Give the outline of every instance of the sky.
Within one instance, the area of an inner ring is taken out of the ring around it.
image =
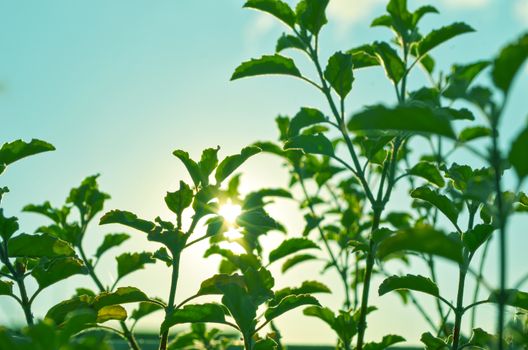
[[[2,202],[6,214],[19,216],[21,231],[30,232],[47,221],[32,214],[19,212],[24,205],[49,200],[56,205],[62,204],[71,187],[78,185],[85,176],[100,173],[100,188],[113,196],[104,208],[129,210],[144,218],[171,217],[162,200],[166,192],[175,190],[180,179],[190,181],[184,168],[171,153],[180,148],[198,158],[203,148],[221,145],[221,155],[232,154],[257,140],[274,140],[276,136],[274,117],[279,114],[293,115],[302,106],[313,106],[328,111],[321,96],[303,82],[281,76],[228,82],[235,67],[244,60],[273,52],[275,41],[286,28],[269,16],[252,10],[243,10],[241,0],[111,0],[73,1],[69,0],[27,1],[0,1],[0,143],[20,139],[40,138],[55,145],[56,151],[28,159],[10,167],[2,177],[2,185],[7,185],[11,191]],[[447,69],[453,61],[463,63],[493,56],[501,46],[528,29],[528,0],[431,0],[442,14],[424,19],[423,32],[450,22],[464,20],[478,31],[456,39],[434,52],[440,68]],[[383,12],[385,0],[331,0],[328,10],[329,24],[321,33],[321,54],[324,62],[335,50],[344,50],[375,40],[388,39],[387,30],[368,27],[371,20]],[[373,286],[372,301],[380,310],[369,317],[368,340],[380,340],[385,331],[402,335],[414,344],[427,327],[413,307],[401,305],[395,296],[377,297]],[[348,108],[351,112],[380,101],[395,102],[392,90],[379,69],[358,72]],[[286,186],[287,175],[276,158],[258,154],[243,166],[242,186],[244,192],[268,186]],[[315,319],[303,318],[299,309],[279,321],[286,343],[330,343],[334,340],[331,331]],[[201,259],[205,245],[198,245],[184,256],[177,299],[181,300],[197,291],[200,281],[216,273],[215,258]],[[526,66],[517,80],[501,131],[505,146],[528,115],[523,98],[528,90],[528,70]],[[162,263],[126,278],[121,285],[136,285],[154,295],[165,297],[168,292],[169,272]],[[523,228],[528,222],[526,218],[515,218],[510,226],[510,282],[526,272],[523,259],[528,242]],[[57,299],[70,297],[79,283],[91,284],[87,277],[75,277],[45,291],[37,298],[35,312],[41,316]],[[141,233],[129,231],[134,239],[107,256],[98,270],[109,285],[115,276],[114,255],[127,250],[156,250],[158,246],[147,241]],[[330,274],[319,276],[320,266],[313,264],[276,276],[277,286],[298,285],[307,274],[338,289],[337,278]],[[291,236],[303,228],[303,219],[292,203],[280,202],[270,210],[288,226]],[[23,316],[11,299],[0,298],[0,323],[21,323]],[[123,231],[122,227],[100,227],[92,225],[85,242],[87,250],[94,251],[105,233]],[[440,266],[445,277],[439,282],[448,295],[453,295],[455,269],[447,264]],[[493,331],[494,308],[482,306],[483,327]],[[339,290],[332,296],[321,296],[320,301],[336,310],[342,297]],[[154,329],[161,318],[160,313],[145,320],[142,329]],[[394,267],[394,272],[419,273],[424,267],[417,265],[410,268]],[[277,246],[281,236],[274,234],[264,240],[269,247]],[[496,256],[492,250],[489,269],[490,279],[494,280]],[[406,200],[406,194],[395,195],[392,205],[396,207]],[[409,85],[418,87],[424,80],[414,75]],[[313,73],[307,64],[299,64],[309,77]],[[411,10],[427,2],[409,1]]]

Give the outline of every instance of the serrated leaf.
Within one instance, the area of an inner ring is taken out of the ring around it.
[[[281,268],[281,272],[284,273],[293,267],[305,261],[314,260],[318,259],[317,258],[316,256],[309,254],[300,254],[292,257],[288,259],[283,263]]]
[[[278,40],[276,44],[276,48],[275,49],[277,53],[287,49],[298,49],[302,51],[306,51],[306,45],[302,40],[295,36],[283,33],[281,37]]]
[[[413,166],[408,172],[412,175],[421,177],[425,179],[431,183],[439,187],[443,187],[445,185],[445,181],[437,167],[433,163],[422,161]]]
[[[353,66],[352,56],[350,54],[339,52],[335,52],[329,59],[324,72],[324,76],[331,86],[342,99],[344,99],[352,89],[352,85],[354,78],[352,70]]]
[[[252,335],[255,329],[256,323],[256,317],[257,307],[248,293],[245,289],[236,284],[228,284],[219,286],[223,294],[222,300],[222,304],[226,306],[245,338]]]
[[[276,350],[278,346],[276,342],[272,339],[268,338],[264,339],[261,339],[255,342],[252,349],[255,350]]]
[[[492,76],[494,84],[505,93],[508,93],[514,79],[521,67],[528,57],[528,33],[525,33],[515,42],[504,47],[494,61],[492,71]]]
[[[188,172],[195,186],[198,187],[201,181],[201,174],[200,169],[198,165],[195,161],[191,159],[188,153],[182,150],[174,150],[173,155],[177,157],[184,165]]]
[[[13,293],[13,282],[11,281],[0,280],[0,295],[12,295]]]
[[[238,274],[217,274],[205,280],[201,283],[199,291],[195,294],[200,295],[208,295],[223,294],[219,286],[230,284],[236,284],[245,289],[246,283],[244,277]]]
[[[384,42],[375,42],[372,46],[374,50],[374,53],[385,70],[387,76],[396,84],[401,80],[405,73],[405,67],[403,62],[400,58],[395,50],[388,44]]]
[[[299,70],[292,59],[276,54],[274,55],[265,55],[257,59],[252,59],[241,64],[236,68],[230,80],[234,80],[254,76],[275,74],[282,75],[289,75],[297,77],[301,77],[301,74]]]
[[[8,252],[10,257],[33,257],[31,258],[47,257],[51,258],[56,257],[70,256],[74,255],[73,247],[67,242],[45,234],[39,235],[20,234],[20,235],[11,238],[8,242]]]
[[[132,311],[130,318],[137,321],[138,320],[159,310],[162,310],[163,308],[162,306],[156,303],[146,302],[140,302],[137,308]]]
[[[331,141],[322,134],[318,134],[316,135],[299,135],[291,138],[285,143],[284,148],[286,150],[292,150],[299,149],[309,154],[319,154],[329,156],[334,156],[334,150]]]
[[[269,321],[276,318],[284,313],[289,311],[300,306],[307,305],[315,305],[320,306],[320,305],[316,298],[308,294],[300,294],[298,295],[290,295],[285,297],[275,306],[269,308],[265,311],[264,315],[266,320]]]
[[[112,248],[117,247],[130,238],[130,235],[129,235],[125,233],[113,233],[109,234],[106,234],[103,241],[100,246],[96,249],[95,257],[99,258],[106,252]]]
[[[248,0],[243,6],[247,8],[251,8],[266,12],[274,16],[293,29],[296,21],[296,17],[294,11],[290,8],[288,4],[282,1],[278,0]]]
[[[464,23],[460,22],[455,23],[451,24],[432,31],[420,40],[417,47],[418,55],[423,56],[424,55],[437,46],[459,35],[475,31],[470,26]]]
[[[452,67],[452,71],[448,78],[448,85],[444,90],[442,94],[446,97],[451,99],[455,99],[460,98],[465,96],[469,87],[476,77],[486,68],[490,65],[490,61],[479,61],[470,64],[464,65],[455,65]]]
[[[347,125],[349,130],[353,131],[358,130],[388,130],[405,131],[440,135],[455,139],[456,137],[451,126],[450,121],[443,115],[436,113],[428,107],[422,106],[407,106],[403,105],[390,108],[380,105],[376,105],[368,108],[352,116]]]
[[[137,288],[133,287],[121,287],[112,292],[103,292],[96,296],[92,304],[96,309],[100,309],[106,306],[114,305],[118,305],[128,303],[141,302],[145,302],[150,300],[145,293]]]
[[[315,124],[322,123],[326,122],[327,120],[323,113],[316,109],[306,107],[302,107],[298,113],[293,117],[289,124],[288,133],[289,137],[296,136],[298,135],[300,130],[304,128]]]
[[[301,0],[297,5],[295,10],[297,19],[297,22],[302,28],[307,30],[313,34],[317,35],[322,27],[327,23],[327,19],[325,13],[326,8],[328,4],[329,0]]]
[[[274,296],[272,300],[268,302],[268,306],[274,306],[278,304],[282,299],[290,295],[312,294],[317,293],[331,293],[331,290],[327,286],[320,282],[316,281],[305,281],[298,287],[289,287],[285,288],[275,291]]]
[[[142,231],[146,233],[150,233],[155,228],[155,224],[149,221],[138,218],[135,214],[127,211],[116,210],[112,210],[104,215],[100,220],[100,225],[107,224],[112,224],[116,223],[120,224]]]
[[[528,174],[528,162],[527,158],[528,142],[528,127],[526,127],[516,138],[512,143],[508,158],[514,169],[518,177],[521,182]]]
[[[378,292],[380,296],[389,293],[389,292],[402,289],[416,291],[428,294],[436,297],[439,296],[439,290],[437,286],[433,281],[428,278],[418,275],[414,275],[408,274],[405,276],[393,276],[389,277],[383,281],[379,287]]]
[[[314,242],[306,238],[291,238],[285,240],[276,248],[269,253],[269,264],[291,254],[293,254],[302,250],[311,249],[320,249],[318,245]]]
[[[18,220],[16,217],[5,217],[2,208],[0,208],[0,236],[4,241],[8,241],[17,230],[19,229]]]
[[[140,270],[144,268],[145,264],[151,263],[155,263],[156,261],[152,256],[152,254],[147,252],[135,253],[130,253],[126,252],[116,257],[117,264],[118,280],[129,274],[135,271]]]
[[[438,209],[457,227],[459,227],[457,223],[459,212],[455,205],[448,197],[437,192],[432,190],[425,186],[423,186],[416,189],[411,192],[411,197],[420,199],[428,202],[434,206]]]
[[[55,147],[48,143],[44,141],[36,139],[33,139],[29,142],[18,140],[4,143],[0,149],[0,175],[7,166],[23,158],[43,152],[55,150]]]
[[[209,185],[209,177],[218,164],[218,159],[217,155],[220,147],[216,148],[209,148],[205,149],[202,153],[201,158],[198,164],[199,170],[200,168],[201,181],[203,185]],[[181,185],[180,188],[181,190]]]
[[[422,334],[420,340],[425,346],[425,350],[439,350],[450,349],[450,348],[444,340],[440,338],[434,336],[430,333],[428,332]]]
[[[165,202],[168,208],[179,217],[181,217],[182,213],[185,209],[191,205],[193,198],[193,192],[189,186],[184,182],[180,181],[179,189],[174,192],[167,192],[165,198]]]
[[[398,335],[394,335],[390,334],[385,336],[384,335],[381,342],[370,342],[366,344],[365,343],[364,349],[367,350],[383,350],[388,348],[397,343],[404,342],[405,340],[406,339]]]
[[[252,156],[262,151],[258,147],[250,146],[242,149],[240,153],[235,155],[228,156],[221,161],[216,170],[215,177],[218,185],[222,182],[232,173],[248,159]]]
[[[469,230],[462,235],[462,240],[464,245],[469,251],[473,253],[484,243],[491,237],[491,235],[495,228],[491,225],[485,224],[477,224],[473,229]]]
[[[42,262],[33,269],[31,273],[39,285],[39,289],[43,289],[55,283],[77,274],[87,274],[88,272],[82,261],[75,258],[68,257],[64,258],[60,258],[54,259],[48,262]]]
[[[463,263],[462,250],[462,243],[430,227],[425,226],[399,231],[395,234],[387,238],[380,243],[377,250],[378,257],[382,259],[393,253],[404,251],[412,251],[440,256],[458,263]]]
[[[349,50],[346,52],[352,56],[353,68],[357,69],[369,67],[381,65],[380,64],[379,60],[376,58],[373,47],[370,45],[363,45]]]

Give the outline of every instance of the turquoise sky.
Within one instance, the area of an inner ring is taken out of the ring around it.
[[[177,147],[198,156],[203,148],[220,145],[224,155],[236,152],[242,147],[257,140],[275,139],[274,117],[279,113],[293,114],[302,106],[326,107],[320,95],[300,81],[277,77],[228,82],[232,71],[241,61],[274,51],[275,40],[285,28],[278,23],[254,11],[241,9],[243,0],[94,0],[90,1],[48,0],[4,1],[0,2],[0,142],[18,139],[40,138],[55,144],[57,151],[29,159],[9,168],[1,181],[12,190],[3,202],[7,214],[20,216],[22,230],[31,231],[45,221],[30,214],[19,214],[23,205],[48,200],[57,205],[62,203],[71,187],[77,185],[87,175],[101,173],[101,187],[113,196],[106,209],[118,208],[133,211],[146,218],[169,215],[162,202],[166,190],[174,190],[180,179],[188,179],[184,169],[171,154]],[[423,31],[457,20],[464,20],[477,29],[476,33],[456,39],[434,53],[442,69],[454,61],[463,63],[492,56],[504,44],[528,28],[528,0],[443,0],[431,1],[443,14],[427,18]],[[368,24],[384,7],[384,0],[331,0],[329,16],[332,23],[323,30],[321,41],[323,59],[337,49],[343,50],[375,40],[388,38],[386,30],[369,28]],[[372,315],[367,336],[373,340],[381,339],[382,331],[403,335],[415,343],[426,327],[412,307],[402,307],[394,296],[372,299],[382,311]],[[348,109],[352,111],[378,101],[394,101],[392,89],[378,69],[358,73]],[[260,154],[244,166],[243,187],[245,191],[266,186],[285,186],[286,176],[277,159]],[[330,331],[314,319],[299,319],[300,311],[281,320],[286,341],[293,343],[330,343],[333,339]],[[202,245],[185,257],[178,296],[180,300],[196,292],[200,280],[215,273],[214,259],[201,260]],[[528,114],[525,101],[528,88],[528,71],[525,67],[516,84],[502,129],[506,141],[513,136]],[[527,218],[519,218],[510,226],[511,281],[526,271],[524,256],[528,242],[525,230]],[[151,293],[165,298],[169,277],[167,269],[160,264],[123,281],[124,285],[137,285]],[[88,278],[73,278],[45,292],[37,300],[36,313],[41,316],[54,300],[70,296],[79,282],[90,284]],[[302,217],[287,202],[273,210],[296,233],[303,226]],[[0,322],[21,322],[22,314],[11,301],[1,298]],[[278,285],[298,284],[306,274],[320,269],[314,265],[277,278]],[[87,250],[95,249],[108,228],[94,226],[86,240]],[[147,243],[140,233],[132,232],[136,238],[124,248],[133,250],[156,249],[156,245]],[[112,257],[107,257],[100,271],[109,284],[115,275]],[[448,294],[452,291],[453,269],[446,265],[444,287]],[[490,331],[494,309],[483,307],[482,315]],[[335,297],[321,297],[324,303],[337,308],[341,297],[338,291]],[[319,279],[339,288],[334,277],[311,275],[309,279]],[[145,321],[145,328],[153,328],[159,320],[159,315]],[[270,246],[277,244],[279,237],[273,235],[267,240]],[[495,256],[490,256],[490,272],[493,279]],[[393,205],[405,202],[405,195],[399,194]],[[409,0],[411,9],[426,2]],[[424,80],[416,75],[410,83],[416,85]],[[305,64],[299,64],[309,75],[314,73]],[[396,266],[394,271],[412,272]]]

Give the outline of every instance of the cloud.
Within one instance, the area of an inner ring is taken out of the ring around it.
[[[490,0],[443,0],[443,1],[447,7],[459,9],[475,9],[484,7],[490,4]]]
[[[387,0],[331,0],[327,9],[327,14],[330,20],[336,23],[340,32],[345,31],[354,24],[365,19],[371,19],[374,12],[379,6],[385,4]]]
[[[524,25],[528,25],[528,0],[517,0],[514,6],[514,10],[516,18]]]

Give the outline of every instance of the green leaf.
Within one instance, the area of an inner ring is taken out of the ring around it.
[[[276,48],[275,49],[277,53],[287,49],[298,49],[302,51],[306,51],[306,45],[302,40],[295,36],[283,33],[281,37],[278,40],[276,44]]]
[[[162,306],[156,303],[146,302],[140,302],[137,308],[132,311],[130,318],[136,321],[159,310],[162,310],[163,308]]]
[[[398,83],[403,77],[405,73],[405,67],[403,62],[400,58],[395,50],[388,44],[384,42],[375,42],[372,46],[374,50],[374,53],[378,59],[379,63],[384,67],[386,74],[394,83]]]
[[[218,185],[222,182],[249,158],[254,155],[262,151],[258,147],[250,146],[242,149],[240,153],[235,155],[228,156],[221,161],[216,170],[215,177]]]
[[[60,258],[46,262],[42,262],[33,269],[31,273],[39,285],[39,289],[43,289],[55,283],[77,274],[87,274],[88,272],[82,261],[78,259],[70,257]]]
[[[246,284],[244,277],[238,274],[234,274],[230,275],[226,274],[217,274],[205,280],[201,283],[199,291],[195,294],[200,295],[209,295],[222,294],[222,291],[219,286],[230,284],[234,284],[238,285],[243,288],[245,288]]]
[[[152,254],[147,252],[143,252],[139,253],[124,253],[116,257],[118,276],[118,280],[129,274],[135,271],[143,269],[145,264],[150,263],[155,263],[156,261],[152,256]]]
[[[300,306],[307,305],[315,305],[320,306],[320,305],[316,298],[308,294],[300,294],[298,295],[290,295],[285,297],[275,306],[269,308],[265,311],[264,315],[266,320],[269,321],[276,318],[284,313],[289,311]]]
[[[45,318],[53,320],[55,324],[59,325],[63,323],[69,313],[76,310],[83,309],[91,309],[92,297],[85,295],[81,296],[77,296],[67,300],[65,300],[55,305],[49,309],[45,316]]]
[[[124,304],[129,303],[142,302],[146,302],[150,300],[145,293],[137,288],[133,287],[119,287],[116,291],[112,292],[103,292],[98,295],[93,301],[93,305],[96,309],[100,309],[106,306]]]
[[[434,7],[429,5],[425,5],[420,7],[412,13],[412,26],[416,28],[416,26],[424,15],[429,13],[433,13],[437,14],[440,12]]]
[[[325,285],[320,282],[316,281],[305,281],[298,287],[289,287],[278,290],[274,293],[273,300],[269,301],[268,304],[270,306],[276,306],[281,300],[290,295],[312,294],[317,293],[331,293],[331,290]]]
[[[140,219],[134,214],[130,212],[126,211],[116,210],[112,210],[104,215],[100,220],[101,225],[105,224],[109,224],[118,223],[147,233],[151,233],[151,231],[155,228],[155,224],[151,222],[146,220]]]
[[[193,198],[193,192],[189,186],[184,182],[180,180],[179,190],[172,192],[167,192],[165,198],[165,202],[168,208],[179,217],[181,217],[182,213],[185,209],[191,205]]]
[[[387,238],[380,243],[377,250],[378,257],[382,259],[395,252],[408,251],[412,251],[440,256],[458,263],[463,263],[462,250],[462,243],[447,235],[430,227],[426,226],[399,231],[392,236]]]
[[[12,295],[13,293],[13,282],[11,281],[0,280],[0,295]]]
[[[432,190],[425,186],[423,186],[416,189],[411,192],[411,197],[420,199],[428,202],[437,208],[457,227],[459,227],[457,223],[459,212],[455,205],[448,197],[437,192]]]
[[[390,335],[384,335],[381,342],[372,342],[365,344],[364,349],[367,350],[382,350],[386,349],[395,344],[400,342],[404,342],[405,340],[406,339],[398,335],[394,335],[390,334]]]
[[[466,33],[472,32],[475,30],[466,24],[461,22],[457,22],[452,24],[451,24],[432,31],[420,40],[417,47],[417,51],[419,56],[423,56],[424,55],[437,46],[459,35]]]
[[[19,229],[18,220],[16,217],[5,217],[3,213],[3,209],[1,208],[0,208],[0,236],[4,241],[8,241],[17,230]]]
[[[67,217],[70,212],[70,209],[67,205],[60,209],[56,209],[52,207],[49,201],[47,201],[42,204],[38,205],[31,204],[24,206],[23,211],[26,212],[30,212],[40,214],[45,216],[52,220],[55,223],[59,224],[65,222]]]
[[[33,257],[31,258],[47,257],[51,258],[55,257],[70,256],[74,255],[74,251],[72,246],[69,243],[46,234],[38,235],[21,234],[8,240],[8,249],[9,257]]]
[[[269,253],[269,263],[274,262],[286,256],[297,252],[302,250],[309,249],[320,249],[318,245],[312,241],[306,238],[291,238],[285,240],[276,248]]]
[[[521,182],[528,174],[528,162],[526,152],[528,149],[528,127],[526,127],[517,137],[513,142],[509,154],[509,161],[512,165],[518,177]]]
[[[104,202],[111,197],[105,193],[100,191],[97,182],[98,174],[89,176],[82,181],[80,186],[72,189],[71,190],[66,201],[68,203],[73,203],[78,209],[82,218],[88,222],[99,212],[103,209]]]
[[[484,224],[477,224],[473,229],[469,230],[462,235],[462,241],[464,245],[469,251],[473,253],[485,242],[490,238],[493,231],[494,231],[494,227],[492,225]]]
[[[370,107],[352,116],[347,125],[350,131],[361,130],[390,130],[405,131],[440,135],[455,139],[456,137],[450,123],[450,120],[443,115],[436,113],[428,107],[422,106],[407,106],[403,105],[390,108],[380,105]]]
[[[55,147],[48,143],[37,139],[32,139],[29,143],[21,140],[17,140],[12,142],[8,142],[4,143],[0,149],[0,174],[2,174],[5,168],[12,163],[26,157],[40,153],[55,150]]]
[[[343,100],[351,90],[354,78],[352,69],[353,65],[352,57],[350,54],[339,52],[335,52],[329,59],[328,63],[324,72],[324,76],[331,86]]]
[[[467,127],[463,129],[460,133],[458,138],[458,142],[464,143],[467,142],[480,138],[484,137],[488,137],[492,135],[492,131],[488,128],[483,126],[470,126],[472,127]]]
[[[289,26],[289,27],[294,28],[296,17],[294,11],[290,8],[288,4],[282,1],[278,0],[248,0],[243,7],[256,9],[262,11],[266,12],[274,16]]]
[[[331,141],[322,134],[318,134],[316,135],[299,135],[292,138],[287,141],[284,146],[284,150],[292,150],[299,149],[309,154],[319,154],[334,157],[334,150]]]
[[[312,34],[317,35],[322,27],[327,23],[327,19],[325,13],[326,8],[328,4],[329,0],[301,0],[296,7],[296,12],[297,22],[301,28],[305,29],[312,33]]]
[[[198,165],[195,161],[191,159],[188,153],[182,150],[174,150],[173,155],[177,157],[183,163],[187,170],[195,186],[198,187],[201,181],[201,174],[200,169]]]
[[[380,296],[388,293],[392,291],[404,289],[405,290],[410,290],[425,293],[437,297],[439,296],[439,290],[437,286],[433,281],[428,278],[418,275],[414,275],[408,274],[405,276],[392,276],[385,279],[379,287],[378,292]]]
[[[469,341],[469,344],[476,347],[485,349],[488,348],[493,348],[494,345],[497,344],[497,337],[488,333],[482,329],[480,328],[476,328],[474,329],[473,329],[471,337]]]
[[[504,47],[494,61],[492,71],[492,76],[494,84],[506,94],[507,94],[516,75],[528,57],[528,33],[525,33],[515,42]]]
[[[516,290],[517,289],[508,289],[504,291],[506,296],[505,304],[514,307],[523,309],[528,311],[528,293]],[[488,301],[498,303],[499,299],[500,291],[497,290],[489,296]]]
[[[301,77],[301,74],[299,70],[292,59],[276,54],[274,55],[265,55],[260,58],[244,62],[237,67],[230,80],[234,80],[247,77],[254,76],[274,74],[283,75],[289,75],[297,77]]]
[[[209,177],[218,164],[218,159],[217,155],[220,147],[215,148],[211,148],[205,149],[202,153],[200,161],[198,165],[200,169],[201,181],[203,185],[209,185]]]
[[[317,317],[326,323],[332,328],[334,328],[335,320],[335,314],[330,309],[326,307],[314,306],[310,306],[303,310],[303,314],[307,316]]]
[[[97,310],[97,323],[102,323],[107,321],[112,320],[124,321],[127,317],[127,313],[125,309],[121,306],[119,305],[110,305],[112,306],[107,306],[100,308],[102,309]]]
[[[249,337],[254,333],[256,324],[256,317],[257,307],[250,296],[245,289],[236,284],[226,284],[219,287],[223,293],[222,302],[228,309],[242,333],[244,337]]]
[[[257,341],[256,342],[253,346],[252,350],[276,350],[278,347],[277,343],[272,339],[271,338],[267,338],[265,339],[261,339]]]
[[[371,45],[363,45],[349,50],[346,52],[352,56],[353,68],[357,69],[369,67],[381,65],[375,54],[374,49]]]
[[[466,96],[467,91],[469,87],[476,77],[486,68],[490,65],[490,61],[480,61],[465,65],[454,65],[451,70],[453,70],[448,78],[448,85],[444,90],[442,94],[446,97],[451,99],[455,99],[460,98]]]
[[[112,248],[117,247],[130,238],[130,235],[129,235],[125,233],[113,233],[111,234],[106,234],[103,241],[99,247],[97,249],[95,255],[96,258],[100,258],[103,254]]]
[[[284,273],[293,267],[302,262],[312,260],[316,260],[317,258],[316,256],[309,254],[300,254],[292,257],[286,260],[283,264],[281,268],[281,272]]]
[[[165,317],[160,329],[160,333],[167,331],[174,325],[186,323],[215,323],[226,324],[224,308],[220,304],[214,303],[205,303],[207,304],[193,305],[187,305],[180,309],[175,310],[170,314]]]
[[[420,339],[423,344],[425,345],[425,349],[428,350],[437,350],[450,349],[450,345],[449,347],[446,342],[440,338],[433,336],[431,333],[427,332],[428,333],[423,333]]]
[[[293,117],[289,125],[288,132],[289,137],[296,136],[299,134],[300,130],[304,128],[315,124],[322,123],[326,122],[327,120],[323,113],[316,109],[306,107],[302,107],[300,111]]]
[[[412,175],[422,177],[431,183],[439,187],[442,187],[446,184],[440,172],[435,164],[429,162],[421,161],[414,166],[408,171]]]

